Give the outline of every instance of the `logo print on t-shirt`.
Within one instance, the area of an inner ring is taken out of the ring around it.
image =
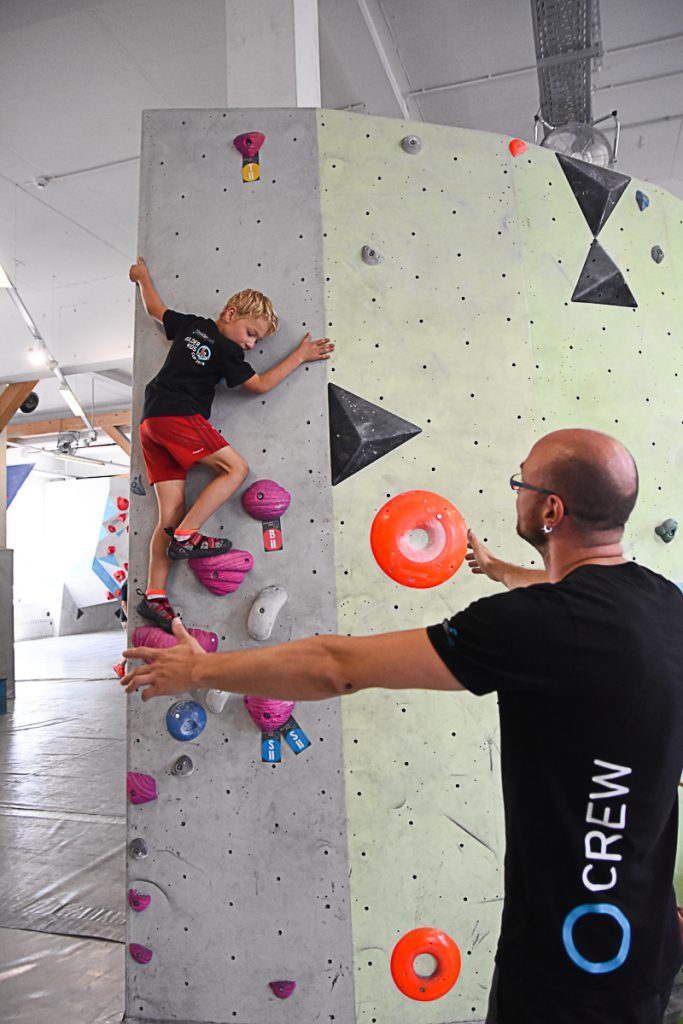
[[[210,346],[201,342],[196,338],[192,336],[188,336],[185,340],[188,349],[194,362],[198,365],[203,366],[211,357],[212,351]]]

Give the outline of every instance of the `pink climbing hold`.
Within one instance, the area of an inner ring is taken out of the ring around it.
[[[135,943],[130,943],[129,948],[130,954],[135,961],[141,964],[146,964],[150,962],[153,956],[152,950],[142,945]]]
[[[200,583],[213,593],[223,595],[236,591],[243,581],[245,576],[253,567],[253,558],[248,551],[234,549],[226,553],[210,557],[190,560],[190,567]]]
[[[268,983],[275,996],[281,999],[288,999],[296,989],[296,981],[275,981]]]
[[[509,150],[512,156],[516,157],[525,152],[528,148],[527,143],[518,138],[513,138],[509,144]]]
[[[233,144],[243,157],[252,158],[258,153],[266,138],[264,134],[260,132],[247,132],[236,136],[233,140]]]
[[[155,800],[158,796],[156,783],[153,777],[143,773],[127,772],[127,791],[130,802],[135,805],[141,804]]]
[[[134,647],[144,646],[158,648],[168,648],[176,646],[178,642],[175,636],[157,627],[151,626],[142,626],[135,629],[132,636],[132,643]],[[190,628],[187,632],[195,638],[206,653],[215,653],[218,648],[218,637],[216,633],[202,629]]]
[[[247,695],[244,699],[245,706],[252,719],[259,728],[268,731],[276,730],[286,723],[291,715],[295,706],[295,702],[289,701],[274,700]]]
[[[273,480],[259,480],[249,487],[242,496],[242,503],[246,512],[255,519],[266,521],[278,518],[287,510],[291,502],[291,494]]]
[[[151,896],[143,894],[134,889],[128,889],[128,902],[130,907],[137,912],[142,912],[151,904]]]

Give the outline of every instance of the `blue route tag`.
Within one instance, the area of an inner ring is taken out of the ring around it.
[[[279,763],[281,760],[281,743],[279,731],[262,731],[262,761],[266,763]]]
[[[301,752],[311,745],[311,742],[298,724],[292,716],[291,716],[282,728],[281,731],[287,743],[296,755]]]

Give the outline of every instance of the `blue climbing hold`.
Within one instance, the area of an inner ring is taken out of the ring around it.
[[[643,192],[641,190],[637,190],[635,195],[636,201],[638,205],[641,212],[646,209],[649,205],[650,201],[648,196]]]
[[[192,740],[199,736],[206,726],[207,718],[206,712],[201,705],[193,701],[181,701],[173,704],[167,712],[166,721],[167,728],[172,737],[180,741],[187,741]]]

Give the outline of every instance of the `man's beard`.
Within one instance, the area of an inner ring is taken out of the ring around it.
[[[518,516],[516,527],[516,531],[519,536],[534,547],[542,556],[548,545],[549,535],[543,531],[541,523],[528,526],[522,527]]]

